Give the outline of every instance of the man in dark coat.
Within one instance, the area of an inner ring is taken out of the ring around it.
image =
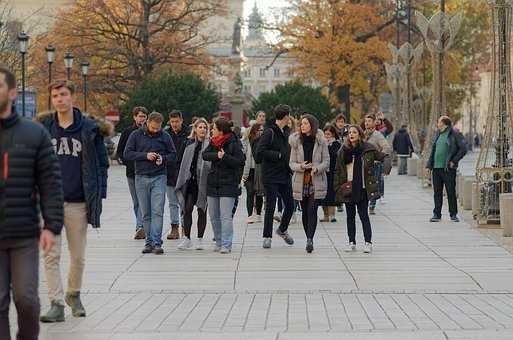
[[[167,174],[167,196],[169,204],[171,227],[168,232],[167,239],[178,239],[180,236],[179,228],[181,215],[180,206],[175,189],[182,158],[186,145],[187,140],[190,134],[190,127],[185,126],[184,124],[182,112],[174,109],[169,115],[169,127],[165,130],[171,137],[177,154],[176,161],[168,165]]]
[[[62,184],[58,161],[53,149],[48,132],[39,124],[20,117],[12,106],[17,93],[15,76],[7,69],[0,67],[0,167],[1,171],[0,176],[0,339],[10,339],[9,310],[12,292],[18,315],[18,339],[37,339],[39,334],[39,322],[40,304],[38,295],[39,273],[39,243],[45,254],[49,252],[55,242],[55,237],[60,234],[63,222],[63,203]],[[43,228],[40,227],[39,208],[43,217]],[[37,193],[39,200],[35,199]]]
[[[132,111],[132,116],[134,123],[129,127],[123,131],[120,137],[116,153],[118,158],[126,168],[126,175],[130,193],[132,199],[134,212],[136,219],[136,231],[134,239],[145,239],[142,216],[139,205],[135,185],[135,162],[126,159],[123,154],[129,137],[132,132],[140,128],[144,125],[149,111],[144,107],[135,107]]]
[[[47,314],[41,317],[41,322],[59,322],[64,321],[64,301],[71,307],[73,316],[85,318],[86,312],[80,298],[85,262],[85,255],[87,236],[87,227],[89,223],[94,228],[99,228],[102,208],[102,200],[106,198],[107,190],[107,173],[109,162],[103,136],[108,135],[108,131],[101,130],[97,122],[81,113],[78,108],[73,107],[73,103],[75,88],[71,81],[59,80],[50,85],[51,102],[57,112],[37,117],[49,132],[59,161],[64,185],[64,228],[66,232],[71,261],[68,277],[68,285],[65,299],[61,276],[60,264],[61,252],[61,238],[57,237],[55,246],[45,258],[45,270],[47,279],[49,298],[51,302],[51,307]]]
[[[398,175],[407,175],[407,159],[410,157],[414,150],[409,133],[408,133],[406,125],[403,125],[394,136],[393,143],[393,151],[397,154],[399,162],[398,169]]]
[[[135,179],[138,198],[141,209],[146,238],[143,254],[152,253],[158,255],[163,254],[162,243],[162,231],[166,188],[167,172],[167,167],[176,162],[176,154],[171,137],[166,133],[162,131],[163,118],[160,113],[154,112],[149,115],[147,123],[144,127],[133,132],[130,136],[124,152],[124,157],[129,160],[135,161],[135,166],[136,178]]]
[[[452,128],[452,120],[446,116],[441,116],[438,120],[437,125],[438,131],[434,139],[430,156],[427,165],[428,172],[432,173],[432,182],[434,193],[434,201],[435,207],[433,211],[433,217],[429,220],[432,222],[440,222],[442,215],[441,213],[443,201],[443,186],[446,190],[449,206],[450,219],[454,222],[459,222],[456,195],[456,175],[459,161],[464,157],[467,151],[467,146],[463,135]]]
[[[291,179],[292,172],[289,165],[291,149],[289,142],[289,129],[288,124],[290,117],[290,106],[280,104],[275,107],[273,111],[276,120],[270,122],[259,141],[257,148],[255,159],[257,163],[262,164],[262,172],[263,182],[266,194],[266,202],[264,222],[263,243],[263,248],[270,248],[273,228],[273,219],[276,202],[278,195],[282,198],[284,205],[284,212],[279,227],[276,232],[287,244],[292,245],[294,241],[287,231],[293,214],[294,204]]]

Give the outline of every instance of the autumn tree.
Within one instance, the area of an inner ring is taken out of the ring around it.
[[[201,25],[209,18],[223,10],[223,0],[77,0],[67,9],[58,14],[54,28],[39,40],[38,53],[31,58],[35,69],[46,69],[45,64],[44,47],[49,43],[53,43],[60,52],[72,50],[78,63],[82,60],[88,60],[91,64],[92,94],[99,106],[104,105],[105,97],[110,97],[113,105],[125,100],[127,95],[134,85],[156,72],[173,71],[201,72],[205,66],[209,66],[211,62],[204,48],[211,42],[208,36],[201,34]],[[45,84],[45,73],[41,74],[32,74],[40,88]],[[64,74],[63,63],[57,63],[57,74]],[[79,78],[78,73],[73,76]]]
[[[277,45],[278,50],[286,51],[293,57],[297,59],[299,65],[294,71],[303,78],[312,78],[319,82],[328,94],[332,103],[337,103],[336,90],[345,85],[350,85],[351,95],[358,97],[366,109],[375,102],[384,83],[384,72],[383,63],[388,57],[388,51],[387,42],[378,34],[395,20],[383,15],[384,7],[380,2],[364,1],[314,0],[305,1],[293,0],[294,14],[281,30],[281,42]]]

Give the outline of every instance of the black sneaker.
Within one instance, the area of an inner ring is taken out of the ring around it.
[[[460,220],[458,216],[456,215],[452,216],[451,215],[450,220],[453,222],[460,222]]]
[[[313,244],[313,240],[311,239],[307,239],[306,245],[306,249],[307,253],[312,253],[314,249]]]
[[[337,212],[344,212],[344,210],[343,205],[339,205],[341,206],[337,206]]]
[[[277,230],[276,228],[276,234],[282,238],[288,245],[292,245],[294,244],[294,240],[289,234],[287,231],[283,232],[278,228]]]
[[[149,245],[145,245],[145,246],[142,251],[143,254],[148,254],[153,252],[153,246]]]
[[[153,254],[158,255],[162,255],[164,252],[163,248],[160,246],[155,246],[152,251]]]
[[[434,215],[433,216],[430,220],[430,222],[439,222],[441,221],[441,217]]]

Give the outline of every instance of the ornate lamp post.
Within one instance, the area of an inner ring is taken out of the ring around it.
[[[424,38],[425,43],[432,56],[433,74],[432,109],[427,129],[426,142],[430,144],[435,128],[435,124],[439,116],[446,114],[444,70],[444,60],[446,52],[452,47],[455,38],[461,24],[463,13],[459,11],[456,15],[452,16],[445,13],[445,1],[441,0],[441,11],[432,16],[429,20],[420,12],[416,11],[416,23]],[[426,162],[429,155],[430,147],[424,147],[423,161]],[[426,177],[425,180],[430,181]]]
[[[511,31],[512,9],[513,4],[511,0],[489,0],[492,14],[493,36],[492,44],[493,48],[492,80],[490,84],[490,102],[487,115],[484,137],[476,168],[476,179],[478,184],[480,201],[480,207],[477,218],[479,223],[500,223],[499,194],[512,192],[513,174],[513,157],[511,153],[513,136],[512,80],[511,75]]]
[[[71,78],[71,72],[73,64],[74,57],[72,53],[73,52],[66,52],[65,56],[64,57],[65,66],[67,71],[67,80],[70,80]]]
[[[22,115],[25,116],[26,114],[26,110],[25,99],[26,91],[25,80],[26,76],[25,73],[26,71],[25,60],[28,47],[29,36],[23,32],[22,32],[18,34],[19,47],[19,51],[21,55],[21,61],[22,83]]]
[[[88,86],[87,82],[88,78],[89,70],[90,63],[86,61],[81,62],[81,67],[83,79],[83,88],[84,112],[87,112],[87,104]]]
[[[48,83],[51,84],[52,80],[52,65],[55,61],[55,47],[51,44],[49,44],[45,49],[47,54],[48,68]],[[49,92],[48,99],[48,110],[51,110],[51,97]]]

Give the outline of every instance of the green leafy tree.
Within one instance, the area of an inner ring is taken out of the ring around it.
[[[286,104],[291,107],[293,116],[297,117],[304,113],[311,113],[317,117],[321,124],[328,122],[334,118],[334,110],[327,97],[322,94],[321,88],[315,88],[305,85],[298,81],[293,81],[285,84],[276,86],[274,90],[262,93],[258,98],[253,101],[252,106],[253,112],[264,111],[268,114],[272,112],[273,107],[279,104]]]
[[[130,94],[127,102],[122,108],[122,121],[119,127],[123,128],[132,123],[131,112],[134,107],[139,106],[144,106],[150,111],[156,111],[162,113],[166,119],[170,111],[174,109],[180,110],[184,115],[185,122],[189,123],[194,116],[209,118],[219,109],[220,99],[216,91],[207,83],[199,77],[191,74],[179,75],[169,73],[156,78],[148,78],[138,84]]]

